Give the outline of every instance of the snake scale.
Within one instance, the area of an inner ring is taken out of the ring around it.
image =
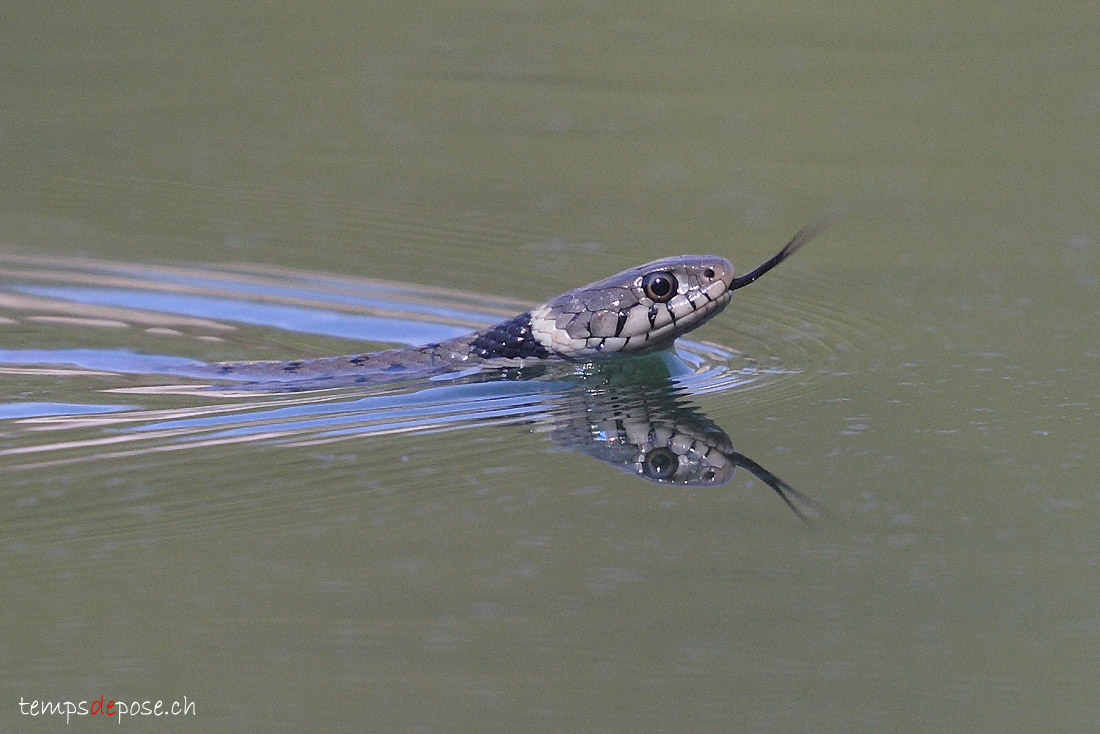
[[[369,353],[288,361],[219,362],[201,371],[208,375],[242,380],[308,380],[337,376],[360,375],[371,378],[398,379],[463,370],[480,365],[520,365],[539,360],[597,360],[612,356],[641,354],[669,348],[675,339],[714,317],[728,305],[735,290],[750,284],[795,252],[820,232],[824,223],[811,223],[798,232],[776,255],[746,275],[737,277],[732,264],[723,257],[684,255],[656,260],[560,295],[522,314],[474,333],[431,344]]]

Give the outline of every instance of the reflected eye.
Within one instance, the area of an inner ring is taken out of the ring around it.
[[[679,460],[677,455],[670,449],[666,447],[651,449],[645,456],[642,465],[643,474],[650,479],[659,480],[666,480],[672,477],[679,467]]]
[[[676,292],[678,287],[677,279],[670,273],[662,271],[647,274],[643,279],[642,286],[647,297],[658,303],[664,303],[671,299]]]

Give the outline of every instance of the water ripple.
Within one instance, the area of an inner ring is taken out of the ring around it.
[[[209,507],[231,506],[238,517],[260,478],[276,486],[299,474],[279,465],[298,451],[310,452],[310,476],[345,470],[322,457],[367,450],[372,482],[414,490],[445,455],[447,472],[477,473],[527,464],[519,448],[503,452],[500,440],[481,440],[490,426],[519,426],[557,439],[584,442],[569,447],[653,482],[673,477],[729,478],[730,461],[759,469],[751,460],[736,453],[722,429],[684,401],[706,405],[737,398],[773,401],[803,399],[826,374],[846,363],[870,329],[852,323],[842,311],[797,298],[738,298],[728,312],[702,332],[709,339],[681,338],[675,353],[613,361],[613,366],[555,363],[531,369],[443,376],[404,383],[274,392],[247,387],[214,391],[186,376],[194,365],[218,359],[287,358],[362,351],[365,343],[417,343],[459,334],[519,312],[526,303],[441,289],[256,266],[207,267],[140,265],[89,260],[0,256],[0,327],[16,335],[0,353],[5,389],[0,396],[0,459],[13,481],[0,495],[12,507],[13,524],[32,536],[78,517],[128,533],[141,519],[183,509],[182,524],[224,522]],[[260,455],[280,458],[249,469],[250,490],[235,486],[232,471],[202,493],[137,489],[111,497],[84,497],[78,487],[99,475],[124,483],[135,468],[155,464],[182,484],[201,467],[258,461]],[[68,472],[72,481],[46,495],[34,489],[33,476],[63,477]],[[443,448],[433,436],[480,427],[460,443],[461,451]],[[305,501],[297,495],[263,502],[267,512],[288,512]],[[65,493],[64,511],[45,512],[39,504],[53,505],[56,490]],[[424,450],[418,466],[407,439],[412,433]],[[773,486],[789,502],[795,491],[772,477]]]
[[[214,268],[115,263],[94,260],[0,256],[0,313],[13,328],[33,323],[43,342],[42,348],[0,350],[0,369],[10,374],[85,374],[154,375],[175,373],[206,360],[224,358],[296,358],[302,351],[272,354],[273,346],[286,342],[288,333],[339,340],[306,346],[307,355],[362,351],[364,344],[416,344],[455,336],[522,310],[527,305],[511,300],[422,286],[343,277],[263,266],[238,265]],[[844,307],[806,296],[814,289],[780,274],[774,287],[757,286],[758,294],[739,295],[725,313],[702,332],[716,341],[682,338],[669,366],[681,387],[694,394],[751,392],[754,400],[779,401],[803,395],[820,381],[820,375],[852,368],[864,342],[881,329],[879,325],[856,321]],[[96,318],[123,326],[112,330],[110,348],[50,349],[50,343],[72,339],[65,325],[94,334]],[[42,316],[65,314],[72,323],[42,322]]]

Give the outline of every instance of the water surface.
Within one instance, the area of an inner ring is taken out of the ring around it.
[[[194,699],[195,719],[132,719],[139,729],[394,731],[1093,731],[1100,716],[1093,678],[1100,647],[1097,460],[1100,111],[1100,16],[1078,3],[782,5],[554,6],[536,3],[380,8],[328,2],[301,6],[6,5],[1,11],[0,282],[0,596],[4,620],[0,714],[7,730],[60,725],[18,714],[18,699]],[[634,371],[293,394],[205,392],[173,369],[197,360],[305,358],[448,337],[642,261],[686,251],[726,256],[743,272],[768,258],[809,218],[838,209],[844,216],[816,242],[747,290],[672,357]],[[658,483],[668,454],[627,453],[610,409],[627,435],[693,436],[698,456],[742,456],[771,472],[804,497],[808,525],[742,463],[724,485]]]

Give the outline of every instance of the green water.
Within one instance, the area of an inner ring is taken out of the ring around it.
[[[1088,3],[692,3],[639,5],[523,3],[366,7],[349,4],[7,3],[0,9],[0,250],[9,255],[207,267],[239,262],[535,301],[649,259],[682,252],[720,253],[745,271],[772,255],[804,222],[827,210],[841,217],[819,240],[746,291],[700,336],[760,356],[791,374],[753,390],[711,393],[695,402],[743,451],[809,496],[825,513],[808,528],[746,474],[722,488],[688,490],[644,483],[514,424],[369,435],[331,445],[287,446],[245,441],[87,459],[76,445],[29,469],[2,455],[0,717],[4,730],[55,731],[64,719],[21,716],[18,700],[193,700],[194,717],[126,720],[134,731],[1095,731],[1100,724],[1095,665],[1100,656],[1099,462],[1092,444],[1100,424],[1100,16]],[[338,347],[335,340],[243,330],[216,342],[37,320],[4,310],[2,349],[116,348],[200,358],[315,356]],[[4,401],[124,402],[167,411],[180,402],[101,393],[111,379],[0,374]],[[7,422],[0,448],[25,444],[34,424]],[[73,438],[111,437],[101,428]]]

